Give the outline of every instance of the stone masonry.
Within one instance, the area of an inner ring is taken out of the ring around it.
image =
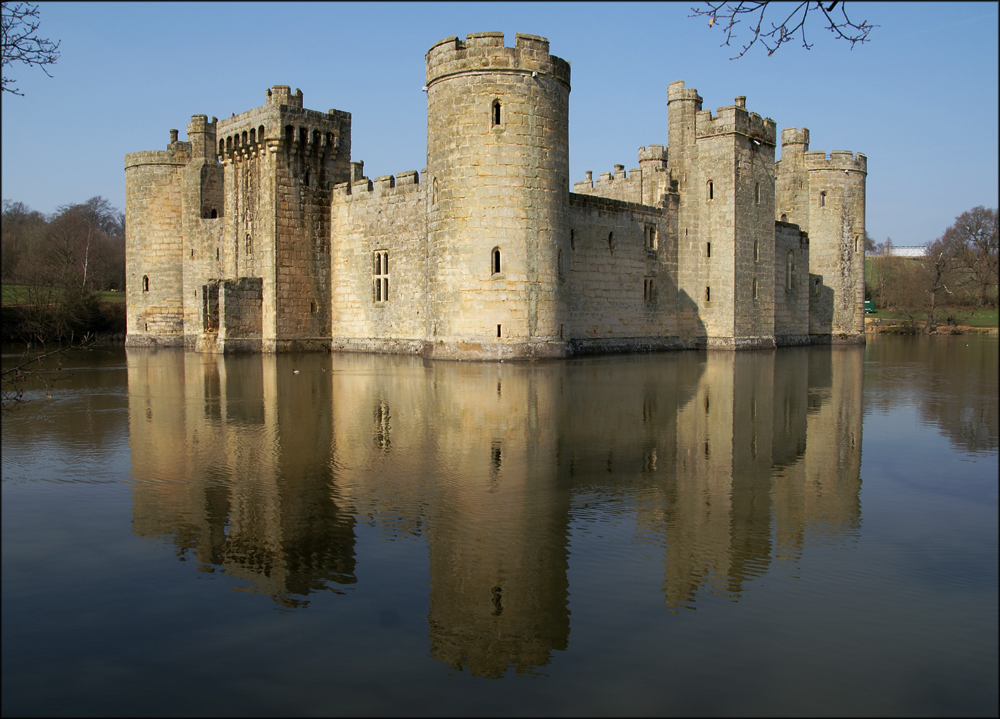
[[[180,346],[207,352],[318,350],[397,353],[471,360],[556,358],[582,354],[693,348],[743,349],[826,342],[863,342],[863,283],[866,159],[861,153],[810,151],[808,129],[788,128],[781,133],[782,159],[775,162],[776,123],[746,109],[746,97],[710,113],[695,90],[675,81],[667,88],[668,143],[641,146],[636,169],[622,166],[570,186],[568,141],[570,66],[550,53],[548,39],[519,33],[510,48],[498,32],[443,38],[426,54],[427,168],[369,179],[361,161],[351,161],[351,113],[305,110],[301,91],[278,85],[268,90],[265,105],[223,120],[195,114],[183,142],[172,129],[167,149],[126,155],[128,346]]]

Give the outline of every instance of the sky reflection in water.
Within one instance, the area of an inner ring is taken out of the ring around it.
[[[997,706],[997,341],[979,338],[878,338],[864,348],[804,348],[742,353],[694,352],[525,364],[459,364],[362,355],[249,357],[134,351],[91,355],[50,400],[33,402],[4,419],[4,712],[389,713],[988,713]],[[543,684],[510,682],[536,676]]]

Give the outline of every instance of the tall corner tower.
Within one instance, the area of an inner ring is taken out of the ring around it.
[[[191,159],[191,143],[178,141],[178,130],[172,129],[166,150],[129,153],[125,157],[126,195],[126,303],[127,317],[126,344],[130,346],[180,346],[184,344],[183,278],[183,172]]]
[[[774,159],[776,132],[774,121],[747,110],[745,96],[737,97],[734,105],[718,108],[715,117],[709,110],[695,110],[701,100],[675,82],[668,91],[671,143],[679,143],[680,181],[682,201],[679,247],[685,251],[679,263],[679,285],[697,306],[708,348],[739,349],[774,346],[774,211],[775,200]],[[695,117],[693,133],[688,125],[691,111]],[[670,163],[674,165],[675,149],[670,147]]]
[[[571,71],[567,62],[550,54],[548,39],[517,33],[514,47],[505,47],[502,32],[470,33],[464,41],[452,36],[436,43],[426,54],[428,109],[427,162],[430,193],[428,212],[429,284],[432,289],[427,337],[433,355],[478,358],[563,356],[567,352],[563,329],[568,303],[559,281],[558,255],[568,241],[568,113]]]
[[[867,160],[865,155],[848,151],[832,151],[828,159],[824,151],[806,151],[803,156],[808,178],[808,230],[810,238],[810,334],[821,340],[827,338],[834,342],[864,342],[864,256]]]

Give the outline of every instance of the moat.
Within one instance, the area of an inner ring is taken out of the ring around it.
[[[682,352],[527,363],[452,363],[410,357],[349,354],[220,355],[138,348],[79,351],[49,363],[48,386],[29,385],[25,403],[3,417],[3,714],[644,715],[995,715],[998,710],[998,343],[995,337],[871,337],[867,346],[819,346],[740,352]],[[4,366],[16,359],[16,348],[4,347]]]

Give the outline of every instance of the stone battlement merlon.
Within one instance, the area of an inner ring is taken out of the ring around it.
[[[775,121],[770,118],[763,118],[758,114],[747,110],[739,105],[733,105],[718,108],[714,117],[708,109],[696,112],[696,137],[700,138],[728,134],[740,134],[768,145],[775,146],[777,136]]]
[[[867,173],[867,157],[862,153],[856,153],[849,151],[831,151],[828,157],[826,152],[821,150],[805,151],[804,155],[806,168],[810,171],[833,170],[855,171]]]
[[[549,53],[549,41],[543,37],[517,33],[514,47],[503,46],[504,36],[501,32],[469,33],[464,41],[455,36],[442,39],[433,45],[426,55],[426,80],[428,88],[437,81],[455,74],[487,71],[491,73],[507,71],[513,73],[549,77],[570,88],[570,67],[568,62]]]

